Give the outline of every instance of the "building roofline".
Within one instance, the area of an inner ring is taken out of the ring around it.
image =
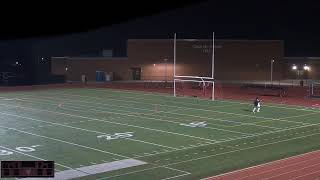
[[[238,39],[215,39],[215,41],[224,42],[249,42],[247,41],[252,42],[282,42],[285,40],[248,40],[242,39],[244,40]],[[129,39],[126,41],[171,41],[174,39]],[[212,41],[212,39],[177,39],[177,41],[191,41],[189,42],[196,41]]]
[[[320,57],[282,57],[285,59],[307,59],[311,60],[316,59],[320,59]]]
[[[85,60],[89,59],[100,60],[107,60],[105,59],[112,60],[125,60],[129,58],[127,57],[79,57],[73,56],[75,57],[66,56],[64,57],[52,57],[50,58],[61,59],[76,59]]]

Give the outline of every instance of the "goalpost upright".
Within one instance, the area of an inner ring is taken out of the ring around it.
[[[177,40],[176,33],[174,33],[174,55],[173,59],[174,59],[173,73],[173,77],[174,85],[173,83],[174,89],[174,95],[176,98],[176,82],[177,80],[182,81],[191,81],[193,80],[189,80],[175,79],[178,78],[184,78],[199,79],[204,83],[208,82],[212,82],[212,98],[211,98],[214,102],[215,98],[215,87],[214,70],[214,31],[212,34],[212,57],[211,61],[212,65],[211,72],[211,77],[207,77],[193,76],[177,76],[176,73],[176,42]],[[207,79],[206,81],[203,79]],[[199,82],[197,81],[195,80],[195,82]]]
[[[212,44],[212,80],[213,78],[215,82],[214,76],[214,33],[213,31]],[[215,96],[214,98],[215,93],[214,89],[215,87],[215,83],[214,81],[212,84],[212,100],[215,100]]]

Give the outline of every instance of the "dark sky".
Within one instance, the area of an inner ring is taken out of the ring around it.
[[[215,31],[217,39],[279,39],[285,41],[285,56],[320,56],[320,29],[319,24],[320,10],[318,1],[260,0],[253,0],[185,1],[156,1],[146,3],[138,1],[126,3],[106,2],[105,4],[94,2],[78,2],[70,5],[53,3],[38,4],[28,8],[16,9],[17,15],[1,13],[0,54],[0,61],[22,57],[22,59],[31,59],[37,56],[73,55],[90,53],[105,48],[114,48],[117,56],[125,55],[126,47],[125,41],[129,38],[167,38],[172,36],[173,32],[177,32],[181,38],[210,38],[211,32]]]

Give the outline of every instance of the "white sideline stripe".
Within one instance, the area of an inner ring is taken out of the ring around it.
[[[110,121],[94,118],[83,116],[72,114],[65,113],[52,111],[42,109],[38,109],[34,108],[23,107],[23,108],[28,109],[40,111],[49,112],[62,115],[68,116],[81,118],[85,119],[89,119],[103,122],[107,122],[111,124],[116,124],[124,126],[134,127],[136,128],[145,129],[153,131],[161,132],[165,133],[178,135],[187,137],[191,137],[192,138],[205,140],[214,142],[218,142],[217,140],[209,139],[195,136],[178,133],[167,131],[157,129],[142,127],[143,126],[138,126],[129,124],[114,122],[115,121]],[[1,105],[5,106],[18,107],[13,105],[0,104]]]
[[[30,157],[40,160],[44,161],[48,161],[45,159],[41,158],[31,155],[24,153],[20,151],[17,151],[13,149],[2,146],[0,146],[0,148],[1,148],[12,151],[16,153],[24,155]],[[59,163],[55,162],[55,164],[68,169],[74,169],[68,166],[64,165],[63,165]]]
[[[0,114],[4,114],[4,115],[17,117],[25,119],[28,119],[34,121],[43,122],[48,124],[52,124],[56,125],[70,128],[84,131],[91,132],[99,134],[107,134],[102,132],[91,130],[85,129],[63,124],[50,122],[45,121],[36,119],[29,117],[22,116],[6,113],[0,112]],[[157,146],[164,147],[171,149],[177,149],[172,147],[171,147],[158,144],[144,141],[130,138],[125,138],[125,139],[133,141],[141,142],[142,143],[149,144]]]
[[[136,117],[139,115],[147,115],[158,116],[160,115],[141,113],[132,113],[131,111],[119,110],[115,110],[118,111],[126,112],[128,113],[124,113],[112,111],[107,111],[95,109],[90,109],[88,110],[99,112],[104,112],[108,113],[117,114]],[[115,105],[99,103],[87,102],[89,101],[71,100],[69,99],[68,103],[69,102],[81,102],[86,103],[104,105],[104,106],[119,107],[128,108],[142,110],[154,112],[154,110],[147,109],[141,108],[136,108],[128,106]],[[226,122],[226,120],[225,120],[214,118],[199,116],[192,115],[188,114],[175,113],[172,111],[157,111],[159,112],[169,114],[174,114],[183,116],[187,116],[200,118],[210,120]],[[206,127],[209,129],[214,129],[222,131],[226,131],[236,133],[248,135],[248,133],[245,133],[223,129],[211,127],[210,128]],[[178,124],[182,123],[180,122],[173,121],[158,119],[159,118],[148,117],[142,117],[148,119],[153,119],[159,121],[164,121]],[[277,129],[281,129],[279,128],[267,126],[257,125],[253,123],[244,123],[238,122],[242,124],[247,124],[257,126],[272,128]],[[45,100],[41,99],[41,101],[52,102],[53,104],[54,100],[58,100],[61,98],[55,98],[43,97],[49,99],[55,99],[53,100]],[[96,107],[84,105],[79,105],[79,104],[76,106],[80,106],[88,108],[89,107],[96,108]],[[59,107],[67,110],[77,110],[63,107]],[[38,99],[40,98],[32,96],[34,97],[33,99],[35,99],[40,100]],[[22,101],[32,102],[33,101],[23,100]],[[31,99],[33,98],[21,98],[24,99]],[[225,126],[227,125],[219,125],[217,126],[222,126],[227,127]],[[82,111],[82,109],[80,109],[76,111],[78,111]],[[228,127],[233,127],[231,126],[227,126]],[[176,119],[178,118],[174,118],[172,119]],[[207,124],[211,124],[213,123],[209,123]],[[111,109],[114,110],[116,109]]]
[[[54,178],[24,178],[22,179],[29,180],[68,180],[70,179],[83,177],[96,174],[103,173],[126,168],[148,164],[145,162],[133,159],[125,159],[123,160],[100,164],[83,167],[77,168],[73,170],[69,170],[63,171],[56,173]]]
[[[120,157],[129,159],[129,157],[118,154],[113,153],[106,151],[90,147],[75,143],[66,141],[63,140],[50,137],[41,135],[28,132],[13,128],[0,125],[1,128],[7,129],[20,132],[22,133],[31,135],[44,138],[49,139],[56,141],[61,142],[72,145],[88,149],[104,153],[109,154],[116,156],[119,156]]]

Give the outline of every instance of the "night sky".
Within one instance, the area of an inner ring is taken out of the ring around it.
[[[0,50],[0,63],[21,61],[29,72],[34,71],[34,63],[41,57],[48,58],[52,56],[73,56],[98,53],[102,49],[114,49],[115,56],[126,56],[126,40],[132,38],[172,38],[172,33],[177,32],[180,38],[210,38],[213,30],[217,39],[279,39],[285,41],[285,56],[320,56],[320,6],[318,1],[309,1],[251,0],[239,0],[235,1],[225,0],[214,1],[178,1],[174,3],[169,1],[153,1],[149,3],[138,2],[126,4],[126,8],[122,3],[109,2],[105,4],[93,3],[80,3],[68,5],[46,3],[21,10],[19,15],[15,16],[2,12],[1,17]]]

